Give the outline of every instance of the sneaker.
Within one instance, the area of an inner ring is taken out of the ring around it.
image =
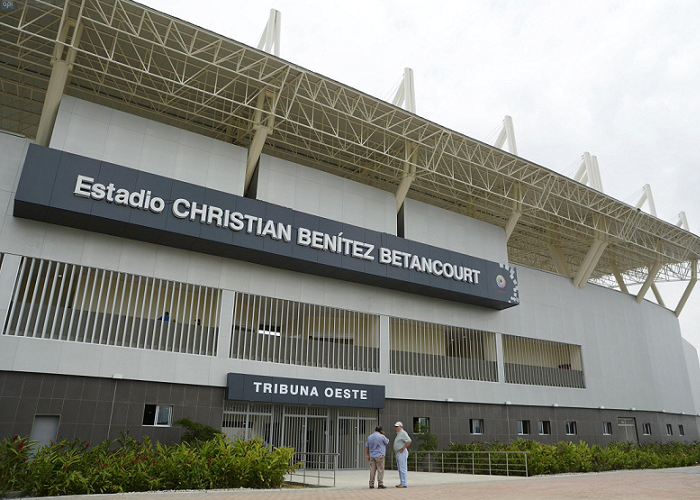
[[[374,489],[374,485],[370,485],[369,488],[370,489]]]
[[[396,485],[396,488],[407,488],[407,486],[402,484],[398,484],[400,485]]]
[[[378,485],[378,487],[376,488],[381,489],[386,489],[386,486],[382,485]]]

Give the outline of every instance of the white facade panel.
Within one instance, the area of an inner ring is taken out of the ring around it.
[[[259,165],[257,195],[258,199],[307,213],[385,233],[396,234],[396,218],[395,199],[393,194],[330,174],[267,155],[262,154]]]
[[[439,247],[501,263],[507,263],[508,259],[505,232],[503,228],[480,221],[446,210],[408,198],[404,202],[404,229],[406,238]]]

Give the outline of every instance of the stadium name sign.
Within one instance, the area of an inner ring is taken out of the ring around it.
[[[84,229],[324,276],[500,309],[516,305],[519,301],[516,271],[514,267],[460,254],[421,243],[296,211],[283,207],[68,153],[32,145],[29,149],[16,195],[14,215]]]
[[[293,228],[292,225],[211,205],[201,204],[178,197],[172,204],[172,215],[178,218],[197,222],[260,237],[265,237],[290,243],[296,228],[295,244],[363,260],[374,261],[377,256],[379,263],[422,272],[449,279],[479,284],[480,270],[463,266],[459,266],[393,249],[381,247],[377,250],[374,244],[344,237],[342,231],[337,234],[330,234],[303,227]],[[111,203],[136,209],[147,210],[158,214],[163,212],[166,204],[163,198],[153,195],[151,191],[142,190],[131,192],[123,188],[118,188],[112,183],[106,184],[96,183],[94,178],[78,174],[73,194],[76,196]]]
[[[226,399],[230,400],[247,401],[289,403],[330,406],[343,406],[377,408],[383,408],[385,403],[385,386],[361,384],[355,384],[280,377],[261,376],[249,374],[229,373],[227,376]]]

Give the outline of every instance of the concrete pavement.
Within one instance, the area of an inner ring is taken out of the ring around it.
[[[387,471],[385,478],[386,490],[368,489],[368,471],[339,471],[335,487],[310,487],[298,489],[264,490],[236,490],[157,492],[62,497],[62,500],[268,500],[365,500],[376,497],[383,500],[454,499],[468,498],[477,499],[539,500],[548,499],[578,499],[695,500],[700,499],[700,467],[688,467],[677,469],[609,472],[516,478],[409,472],[409,489],[397,489],[398,477],[396,471]]]

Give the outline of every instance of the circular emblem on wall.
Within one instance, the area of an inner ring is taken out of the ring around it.
[[[504,288],[506,285],[506,280],[502,275],[498,275],[496,278],[496,283],[499,288]]]

